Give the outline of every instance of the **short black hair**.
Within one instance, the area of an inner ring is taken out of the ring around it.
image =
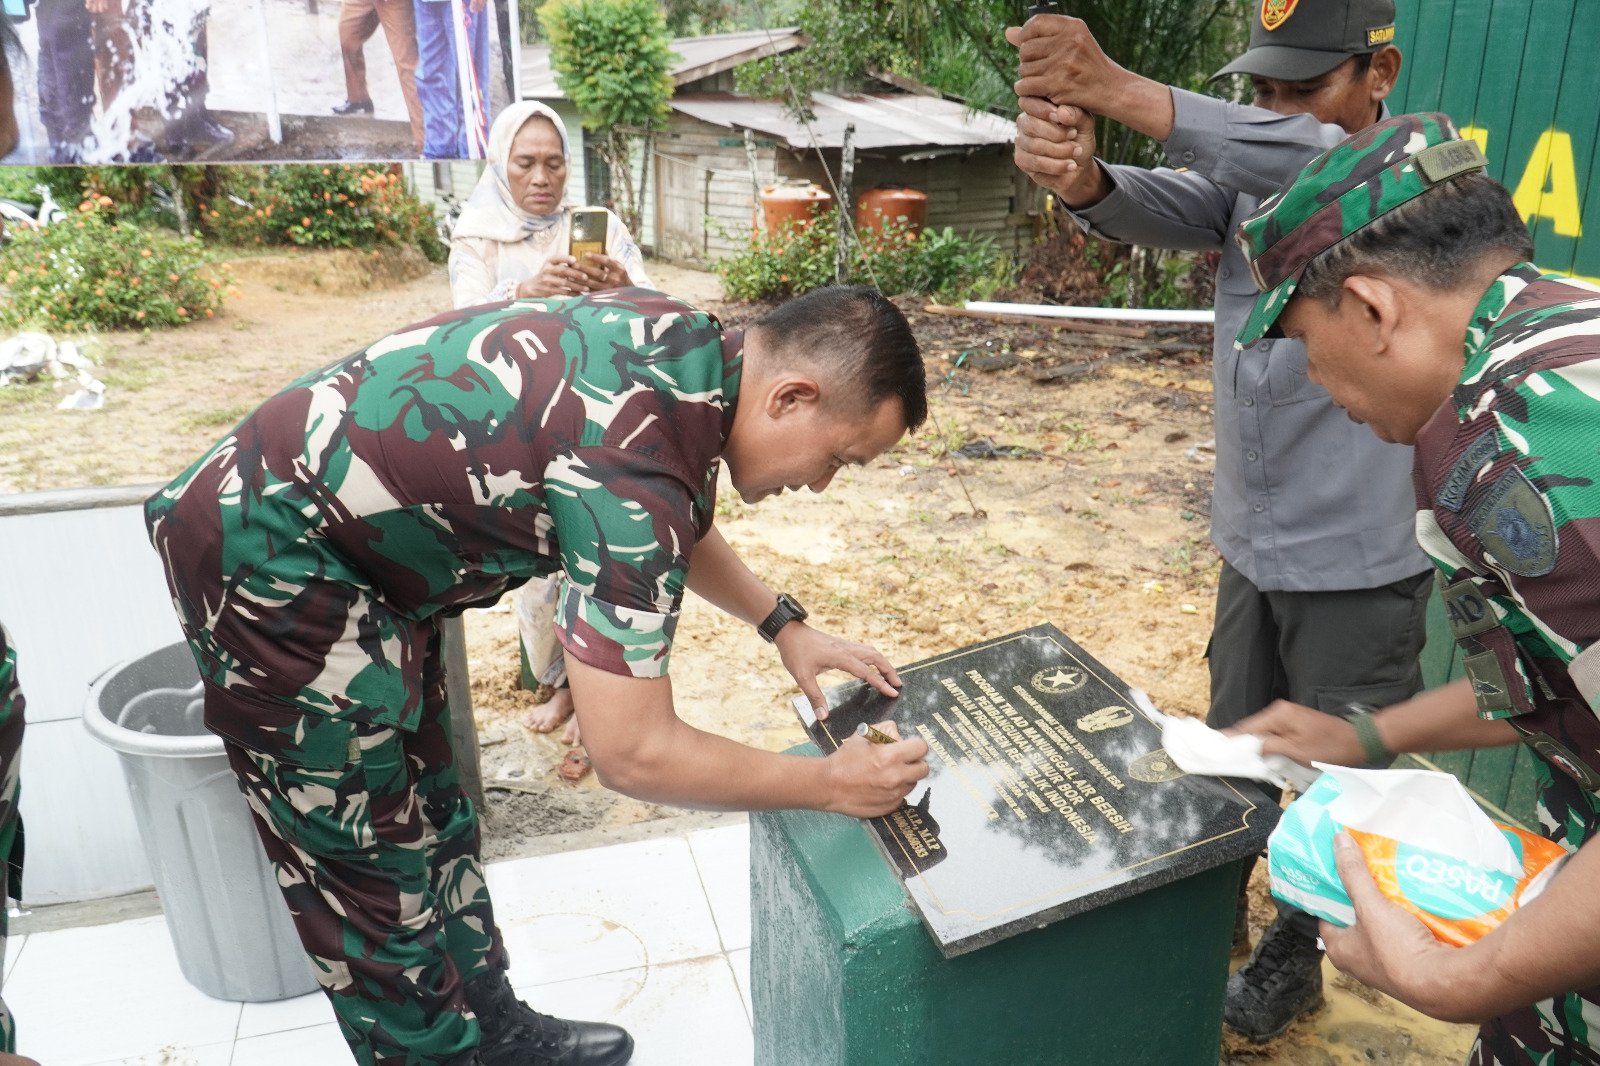
[[[773,356],[774,365],[785,367],[827,367],[837,379],[858,388],[863,409],[872,410],[890,396],[899,397],[907,431],[915,431],[927,417],[925,372],[920,349],[903,313],[878,290],[867,286],[826,286],[786,302],[760,318],[750,329],[757,331]]]
[[[1531,260],[1534,253],[1531,237],[1507,189],[1480,171],[1458,176],[1391,210],[1319,254],[1308,263],[1297,286],[1295,294],[1337,305],[1343,281],[1353,275],[1380,271],[1438,291],[1450,291],[1466,283],[1488,255],[1512,255],[1519,261]]]

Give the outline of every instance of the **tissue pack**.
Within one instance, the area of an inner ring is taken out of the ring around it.
[[[1473,813],[1502,835],[1515,862],[1500,864],[1517,869],[1498,868],[1492,863],[1462,857],[1458,850],[1435,850],[1419,839],[1401,840],[1381,832],[1384,811],[1381,804],[1365,812],[1365,829],[1346,824],[1338,816],[1344,791],[1340,773],[1324,773],[1304,794],[1290,804],[1268,841],[1268,862],[1273,896],[1344,928],[1354,923],[1353,906],[1336,869],[1334,843],[1337,833],[1348,829],[1362,850],[1369,869],[1382,894],[1420,919],[1439,941],[1459,947],[1477,940],[1506,919],[1516,908],[1538,894],[1567,853],[1558,843],[1491,820],[1474,809]],[[1367,771],[1361,775],[1411,773],[1416,771]],[[1448,821],[1450,812],[1442,812],[1441,822]]]

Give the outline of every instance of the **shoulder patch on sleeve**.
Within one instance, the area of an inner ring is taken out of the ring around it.
[[[1537,577],[1549,574],[1555,567],[1557,548],[1556,530],[1548,502],[1520,469],[1512,469],[1501,475],[1467,515],[1467,521],[1484,547],[1498,563],[1511,573],[1526,577]]]

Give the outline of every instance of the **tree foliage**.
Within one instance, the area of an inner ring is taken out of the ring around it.
[[[624,179],[618,209],[629,229],[639,230],[639,205],[649,162],[650,132],[665,126],[674,84],[669,72],[673,55],[661,10],[653,0],[548,0],[538,11],[541,27],[551,49],[551,65],[558,85],[579,112],[584,127],[597,133],[598,148],[613,172]],[[639,181],[636,185],[629,166],[634,142],[643,139],[644,149]]]
[[[739,0],[662,0],[661,8],[670,37],[699,36],[741,30],[748,8]]]
[[[664,0],[659,4],[670,37],[698,36],[730,32],[751,28],[747,23],[750,8],[740,0]],[[517,0],[519,7],[521,35],[525,44],[543,43],[545,39],[540,30],[538,15],[540,0]]]
[[[803,102],[812,92],[849,90],[860,86],[872,70],[884,70],[914,78],[984,109],[1015,116],[1016,50],[1004,40],[1004,28],[1021,24],[1028,15],[1024,0],[813,0],[794,9],[796,23],[811,42],[804,50],[741,68],[737,76],[741,91],[768,97],[793,93]],[[1074,0],[1066,9],[1086,22],[1109,56],[1126,68],[1163,83],[1194,89],[1244,47],[1246,24],[1246,0]],[[1156,158],[1155,146],[1118,126],[1099,129],[1101,156],[1113,162],[1150,163]]]

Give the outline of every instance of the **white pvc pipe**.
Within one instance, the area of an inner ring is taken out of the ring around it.
[[[273,144],[281,144],[283,140],[281,116],[276,97],[276,81],[272,63],[272,55],[269,37],[269,24],[262,0],[256,0],[254,6],[258,23],[259,39],[265,72],[266,103],[269,138]]]
[[[1126,309],[973,301],[966,301],[965,309],[978,312],[1027,315],[1075,319],[1196,324],[1214,324],[1214,312],[1210,310],[1180,310]]]

